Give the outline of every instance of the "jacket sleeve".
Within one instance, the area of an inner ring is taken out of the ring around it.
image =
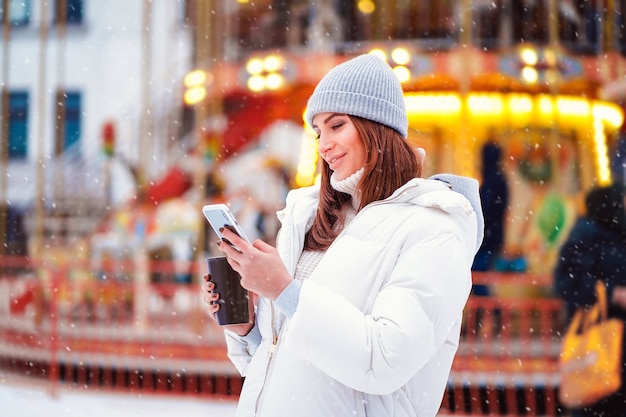
[[[251,331],[245,336],[240,336],[233,332],[228,330],[224,330],[225,337],[229,358],[242,376],[245,376],[247,367],[254,353],[258,347],[261,341],[261,335],[257,324],[255,324]]]
[[[338,381],[356,390],[381,395],[393,392],[409,381],[448,342],[458,343],[458,328],[471,286],[471,275],[466,246],[454,233],[441,233],[426,239],[419,239],[402,251],[380,291],[372,290],[375,297],[370,314],[366,314],[342,296],[315,282],[308,280],[303,283],[296,311],[290,322],[288,337],[283,340],[283,347],[294,351],[304,359]]]

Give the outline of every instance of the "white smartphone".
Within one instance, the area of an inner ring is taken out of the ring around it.
[[[232,246],[238,250],[240,249],[223,237],[219,230],[221,228],[228,228],[239,235],[243,239],[250,243],[243,230],[226,204],[211,204],[209,205],[205,205],[202,209],[203,214],[208,221],[219,238]]]

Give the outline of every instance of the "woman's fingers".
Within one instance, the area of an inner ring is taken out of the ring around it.
[[[210,281],[206,281],[208,282],[203,282],[201,285],[203,290],[207,292],[210,292],[214,290],[215,286],[214,282]]]
[[[246,240],[242,239],[239,235],[228,228],[221,228],[220,231],[223,237],[222,242],[219,246],[222,251],[229,257],[235,257],[243,251],[245,251],[250,245]],[[235,249],[236,246],[239,250]]]
[[[202,298],[204,302],[207,306],[207,311],[210,317],[214,320],[216,320],[216,314],[220,307],[219,303],[217,302],[219,299],[219,293],[214,292],[215,286],[214,282],[210,281],[210,273],[203,276],[204,280],[201,285],[204,293]]]
[[[219,295],[220,294],[211,292],[212,293],[205,293],[203,297],[205,304],[210,305],[216,305],[216,303],[219,299]]]

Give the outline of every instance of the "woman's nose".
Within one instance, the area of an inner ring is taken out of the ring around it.
[[[318,150],[319,154],[323,157],[325,157],[328,152],[332,149],[332,145],[329,141],[323,140],[321,137],[319,141]]]

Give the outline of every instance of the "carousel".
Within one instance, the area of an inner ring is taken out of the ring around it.
[[[391,65],[403,84],[409,120],[409,142],[426,150],[425,176],[442,172],[471,176],[484,183],[490,172],[501,170],[506,180],[506,209],[498,221],[502,223],[505,245],[498,254],[479,269],[545,275],[550,275],[558,248],[580,209],[583,196],[591,187],[610,183],[615,175],[611,167],[623,120],[623,109],[615,102],[604,99],[603,87],[619,78],[625,61],[618,53],[601,56],[572,56],[564,50],[525,44],[505,52],[491,53],[469,48],[461,48],[443,53],[425,54],[405,43],[383,44],[356,51],[351,55],[322,55],[311,58],[279,53],[254,54],[241,64],[223,64],[208,71],[201,83],[188,83],[186,89],[188,103],[220,100],[227,120],[219,134],[221,144],[218,159],[245,148],[264,127],[281,120],[302,125],[301,139],[297,144],[301,151],[293,178],[294,186],[310,185],[315,181],[317,172],[317,153],[315,141],[301,119],[306,101],[318,80],[332,67],[353,55],[365,52],[378,54]],[[205,138],[208,144],[215,136]]]

